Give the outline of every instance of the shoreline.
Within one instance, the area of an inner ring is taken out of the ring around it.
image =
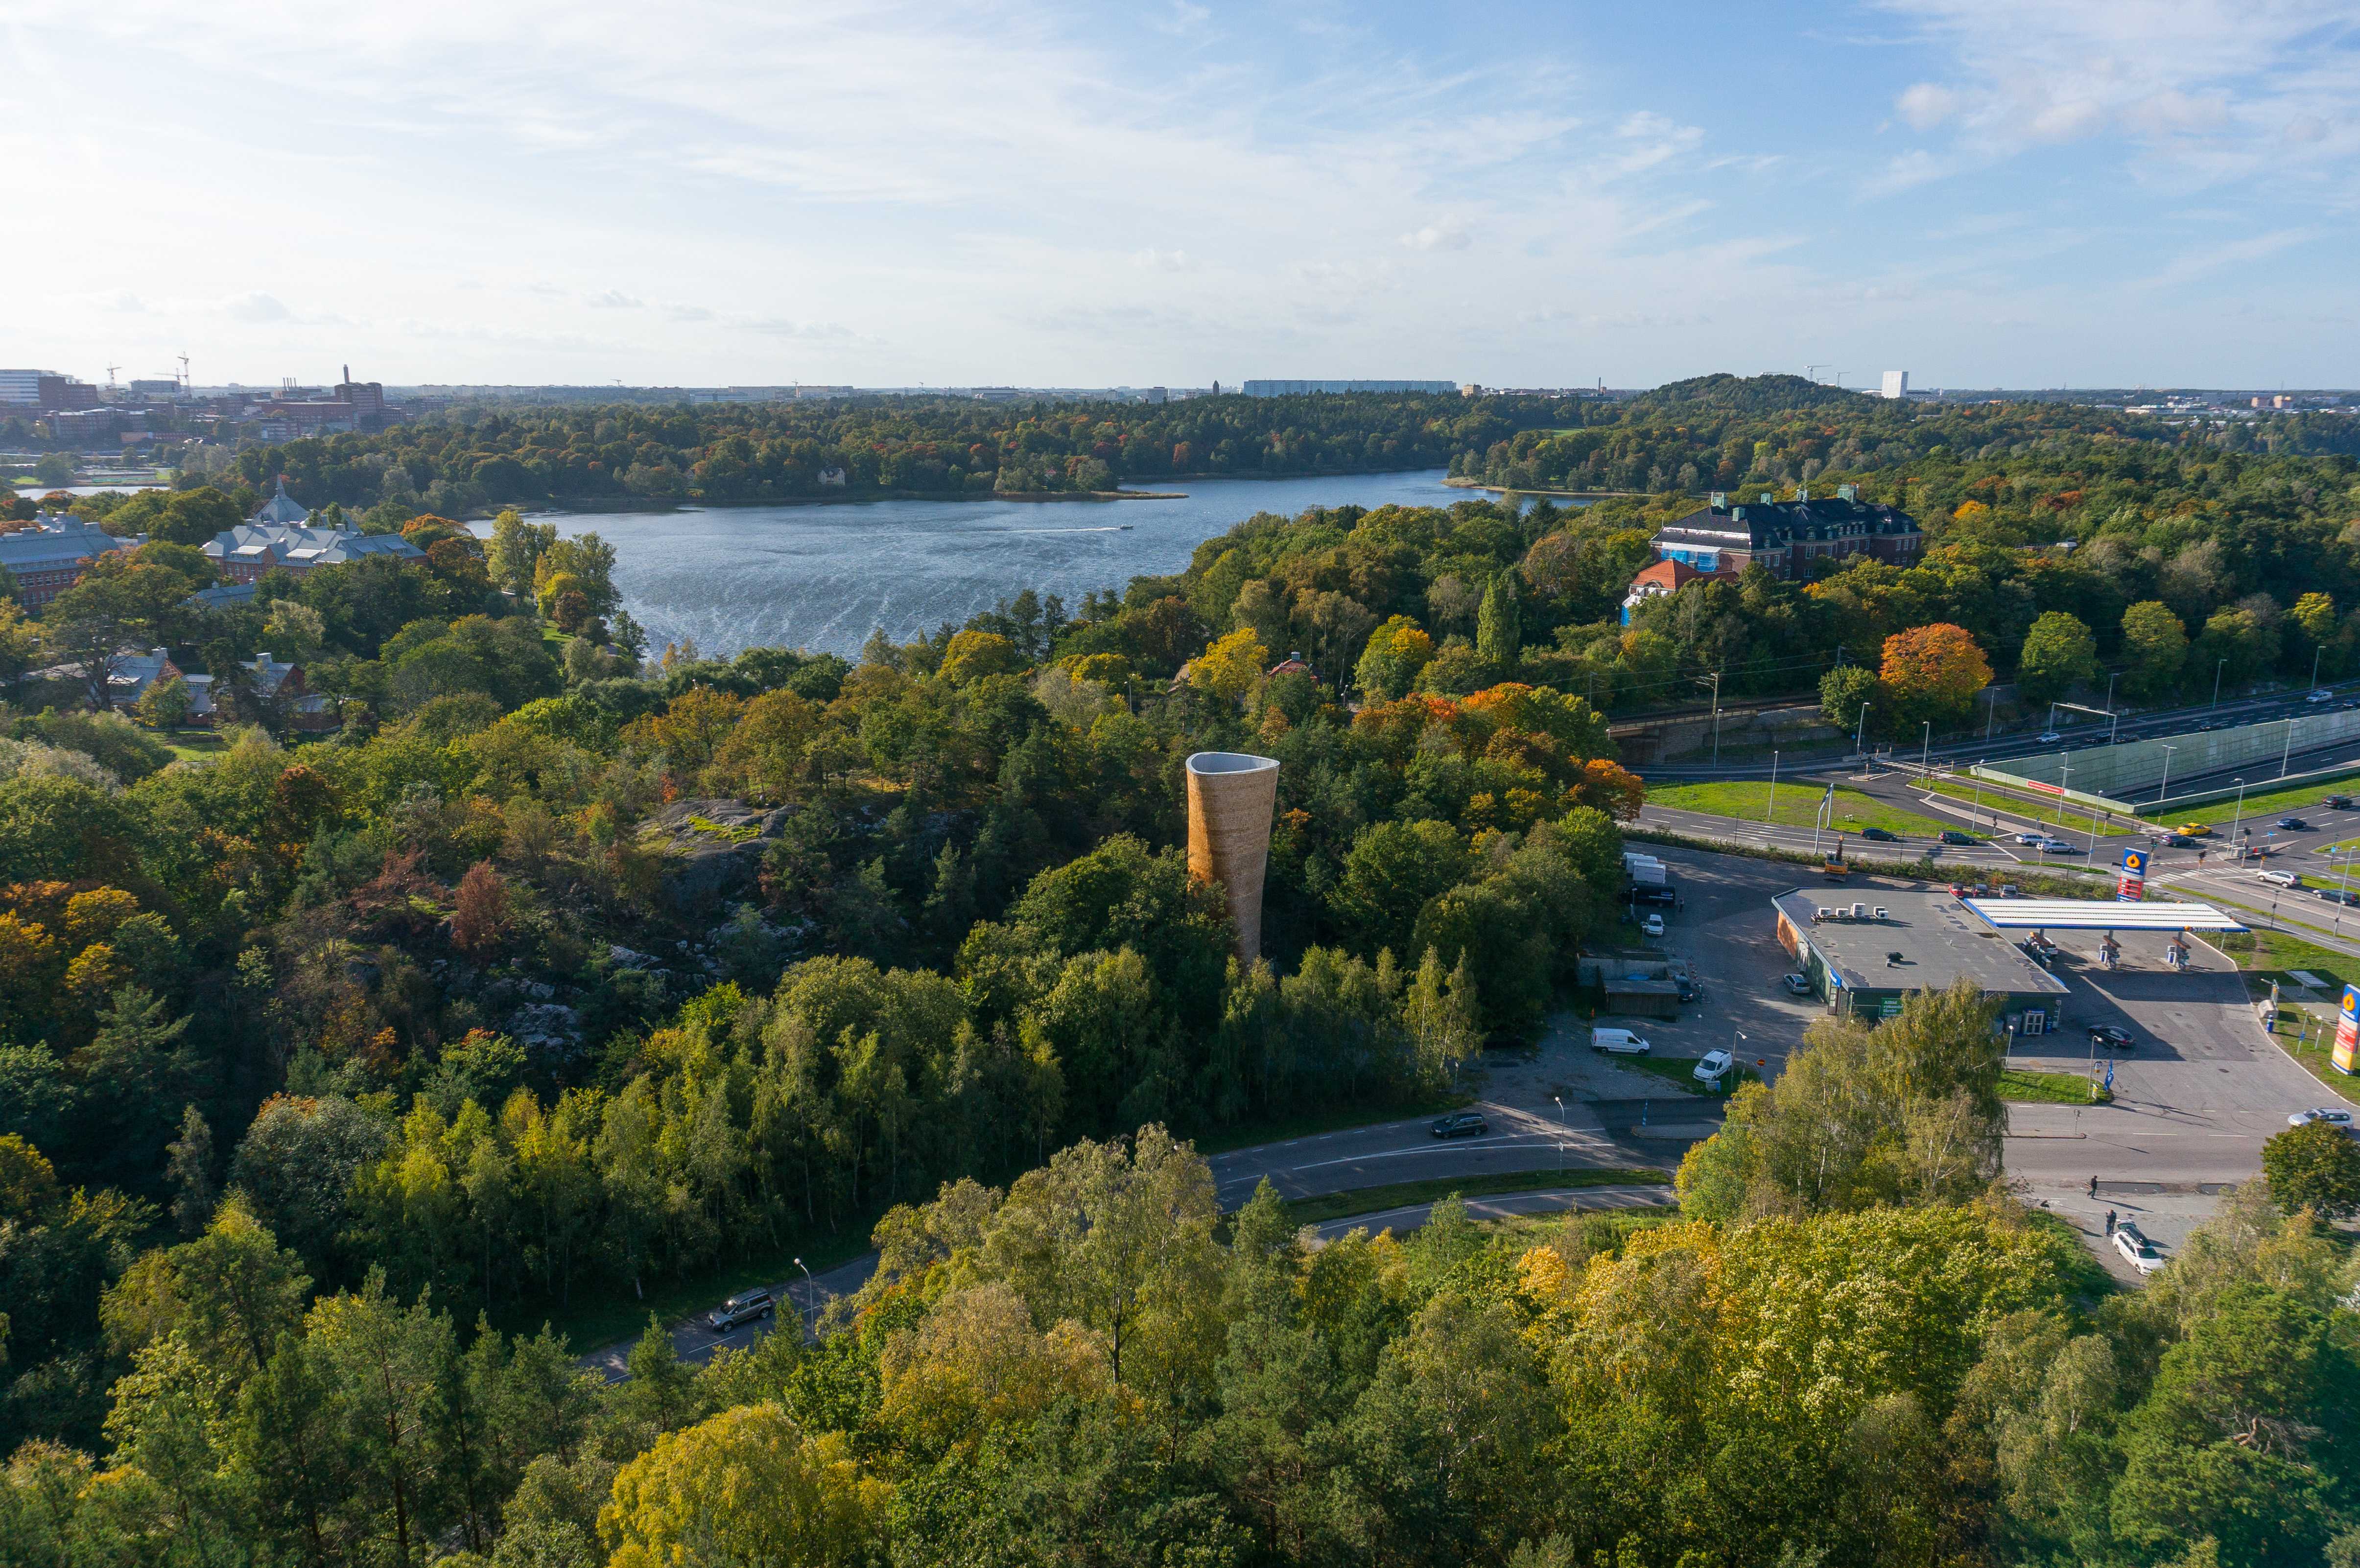
[[[1481,490],[1498,494],[1512,494],[1594,501],[1613,498],[1646,498],[1651,492],[1585,491],[1530,488],[1495,485],[1463,477],[1445,478],[1442,482],[1448,487]]]

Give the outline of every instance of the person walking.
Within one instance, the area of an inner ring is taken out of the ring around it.
[[[2088,1194],[2092,1199],[2095,1198],[2098,1180],[2093,1174],[2088,1180]]]
[[[2105,1235],[2109,1237],[2113,1236],[2116,1229],[2117,1215],[2115,1211],[2109,1209],[2105,1215]]]

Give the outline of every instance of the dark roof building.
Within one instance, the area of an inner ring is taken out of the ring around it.
[[[2029,1009],[2054,1020],[2068,986],[1947,892],[1927,889],[1830,887],[1799,888],[1774,897],[1776,937],[1830,1011],[1874,1016],[1895,1016],[1910,991],[1946,989],[1959,979],[1971,980],[2011,1013]]]
[[[1776,502],[1765,494],[1759,501],[1733,503],[1716,492],[1708,506],[1665,527],[1653,540],[1660,561],[1680,561],[1706,574],[1734,576],[1758,562],[1777,578],[1800,580],[1811,575],[1812,561],[1865,554],[1903,566],[1916,565],[1922,549],[1922,533],[1916,519],[1892,506],[1860,501],[1854,485],[1841,485],[1834,497],[1812,499],[1806,488],[1795,501]]]
[[[13,579],[18,602],[28,609],[45,604],[75,583],[92,560],[108,551],[144,544],[145,535],[123,539],[107,534],[102,528],[70,514],[53,515],[45,511],[38,513],[32,527],[0,534],[0,566]]]

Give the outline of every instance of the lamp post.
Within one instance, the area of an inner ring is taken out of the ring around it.
[[[1865,754],[1863,748],[1864,735],[1865,717],[1872,704],[1864,701],[1862,704],[1861,712],[1856,729],[1855,752],[1862,757],[1863,765],[1863,775],[1867,771]]]
[[[1774,749],[1773,768],[1769,785],[1768,802],[1765,811],[1765,826],[1773,825],[1775,822],[1775,803],[1779,757],[1779,752]]]
[[[1709,677],[1692,678],[1697,684],[1709,684],[1712,691],[1713,704],[1712,719],[1713,735],[1712,766],[1718,768],[1718,728],[1719,724],[1718,702],[1721,673],[1716,670]]]
[[[2281,769],[2279,777],[2283,779],[2287,773],[2290,758],[2291,743],[2296,719],[2293,715],[2286,719],[2287,730],[2285,744],[2282,749]]]
[[[807,1304],[804,1312],[816,1313],[816,1285],[807,1267],[800,1257],[795,1257],[792,1260],[795,1265],[803,1274],[805,1278]]]
[[[2233,824],[2228,845],[2234,855],[2237,851],[2236,836],[2237,833],[2237,825],[2242,817],[2242,798],[2245,783],[2240,777],[2232,780],[2237,787],[2236,805],[2233,816]]]
[[[2222,673],[2226,662],[2225,657],[2216,661],[2216,677],[2210,708],[2217,708]]]
[[[2314,650],[2314,663],[2311,678],[2310,690],[2316,691],[2318,685],[2318,672],[2321,656],[2323,652],[2323,643]]]
[[[1986,764],[1988,758],[1978,761],[1974,777],[1972,811],[1975,814],[1980,814],[1980,768]],[[1994,809],[1993,826],[1995,832],[1997,827],[1996,813]]]
[[[1930,720],[1924,721],[1924,734],[1921,745],[1921,771],[1929,771],[1930,760]]]
[[[2158,789],[2158,803],[2159,807],[2168,798],[2168,788],[2169,759],[2172,753],[2178,748],[2174,746],[2167,744],[2161,747],[2164,758],[2162,781]]]
[[[1561,1095],[1551,1095],[1560,1113],[1560,1138],[1557,1143],[1560,1171],[1564,1170],[1566,1148],[1565,1138],[1567,1135],[1566,1115]]]
[[[1991,738],[1995,719],[1995,701],[1996,686],[1986,686],[1987,706],[1986,742]]]
[[[2060,799],[2055,822],[2061,828],[2062,807],[2065,802],[2065,796],[2070,785],[2070,761],[2060,763]]]

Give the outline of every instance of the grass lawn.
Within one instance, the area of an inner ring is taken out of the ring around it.
[[[1666,809],[1692,811],[1761,822],[1770,807],[1770,785],[1765,781],[1722,781],[1703,783],[1651,785],[1647,791],[1648,802]],[[1955,825],[1903,811],[1855,790],[1841,788],[1835,791],[1835,813],[1829,826],[1834,832],[1855,833],[1871,825],[1896,833],[1927,837]],[[1777,789],[1775,821],[1781,824],[1809,829],[1819,808],[1826,787],[1787,782]]]
[[[1651,1168],[1576,1168],[1429,1180],[1389,1184],[1291,1201],[1286,1205],[1289,1217],[1296,1225],[1317,1224],[1425,1203],[1433,1203],[1455,1194],[1464,1198],[1578,1187],[1659,1184],[1668,1187],[1672,1176],[1666,1171]]]
[[[191,760],[221,755],[228,750],[227,743],[219,734],[206,729],[164,733],[159,736],[178,760]]]
[[[2282,985],[2281,1005],[2272,1033],[2278,1044],[2304,1069],[2346,1100],[2360,1099],[2360,1082],[2335,1071],[2329,1059],[2336,1024],[2335,998],[2333,995],[2323,1005],[2291,1000],[2301,994]]]
[[[2360,1098],[2360,1083],[2333,1070],[2328,1058],[2342,985],[2360,975],[2360,959],[2322,948],[2286,931],[2265,930],[2214,939],[2214,943],[2234,959],[2245,975],[2249,994],[2257,1002],[2268,996],[2268,981],[2279,984],[2281,1005],[2273,1034],[2278,1043],[2312,1075],[2347,1098]],[[2290,972],[2300,969],[2322,983],[2320,1000],[2312,1001]]]
[[[2243,823],[2255,825],[2256,838],[2279,816],[2315,811],[2325,795],[2340,791],[2333,783],[2313,781],[2296,787],[2263,792],[2249,789],[2242,802]],[[2234,796],[2228,800],[2169,813],[2168,824],[2163,817],[2155,819],[2160,825],[2176,825],[2181,822],[2227,824],[2241,815],[2238,802]]]
[[[1966,803],[1971,808],[1997,806],[2001,811],[2045,823],[2066,837],[2085,837],[2090,828],[2090,814],[2067,802],[2060,822],[2057,800],[2005,792],[1985,782],[1979,790],[1974,784],[1944,779],[1928,786],[1931,791]],[[2152,828],[2125,825],[2119,821],[2110,822],[2102,812],[2097,834],[2102,838],[2132,835],[2147,832]],[[1998,832],[2005,834],[2018,830],[2005,822]],[[1972,831],[1986,834],[1994,830],[1978,828]]]
[[[2070,1104],[2109,1103],[2113,1096],[2101,1086],[2092,1094],[2091,1081],[2081,1073],[2035,1071],[2009,1068],[2003,1073],[2000,1087],[2004,1101]]]
[[[1617,1065],[1639,1070],[1666,1080],[1692,1094],[1705,1094],[1710,1093],[1694,1079],[1693,1073],[1701,1057],[1658,1057],[1648,1055],[1612,1058]],[[1742,1067],[1723,1080],[1727,1088],[1732,1091],[1739,1083],[1759,1081],[1759,1075],[1754,1069]]]

